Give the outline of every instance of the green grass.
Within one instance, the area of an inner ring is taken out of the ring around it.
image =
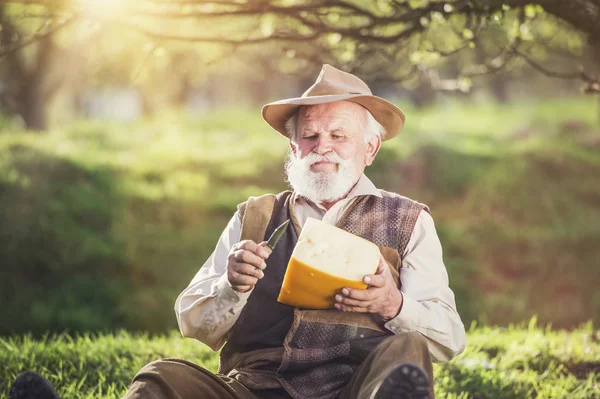
[[[466,352],[450,362],[434,366],[437,398],[488,398],[492,399],[511,398],[589,398],[600,397],[600,333],[589,323],[571,331],[557,331],[538,326],[534,317],[528,324],[514,325],[504,328],[480,327],[472,326],[468,334],[468,346]],[[177,331],[168,334],[151,337],[147,335],[122,332],[111,334],[83,334],[72,337],[66,335],[48,336],[38,339],[27,336],[0,338],[0,398],[7,398],[8,387],[18,373],[27,369],[42,373],[56,386],[63,399],[108,398],[120,398],[137,371],[148,362],[167,357],[185,358],[215,372],[218,364],[216,353],[197,341],[182,338]]]

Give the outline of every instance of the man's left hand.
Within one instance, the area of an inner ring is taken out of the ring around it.
[[[402,293],[399,291],[383,255],[380,255],[380,262],[376,274],[372,275],[366,275],[362,280],[368,284],[368,288],[363,290],[345,287],[342,291],[342,293],[335,296],[336,303],[335,308],[341,311],[348,312],[352,312],[371,313],[379,315],[383,320],[389,320],[397,316],[401,309],[403,301]]]

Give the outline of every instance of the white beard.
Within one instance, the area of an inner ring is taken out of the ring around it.
[[[337,153],[332,152],[322,155],[311,152],[302,159],[298,158],[292,153],[289,154],[285,164],[285,168],[287,176],[287,180],[293,189],[299,194],[317,203],[326,202],[332,202],[340,199],[346,195],[356,183],[360,177],[356,167],[354,159],[344,160]],[[310,166],[319,161],[327,161],[337,163],[339,169],[334,172],[312,172]]]

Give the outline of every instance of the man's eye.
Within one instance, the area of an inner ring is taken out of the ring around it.
[[[303,139],[308,140],[312,140],[316,139],[317,136],[315,135],[311,136],[307,136],[303,137]]]
[[[341,139],[345,137],[346,136],[340,135],[333,135],[333,138],[336,139]]]

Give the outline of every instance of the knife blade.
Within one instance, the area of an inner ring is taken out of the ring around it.
[[[274,250],[274,248],[278,242],[285,231],[289,223],[289,219],[283,223],[275,229],[269,238],[266,244],[271,250]]]

